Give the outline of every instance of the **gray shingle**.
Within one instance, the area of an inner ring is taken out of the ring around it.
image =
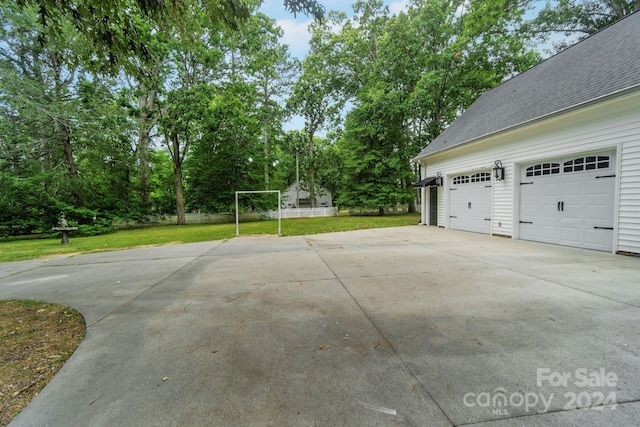
[[[636,12],[544,61],[483,94],[457,119],[436,138],[419,154],[418,158],[479,139],[541,118],[550,116],[577,106],[633,88],[640,88],[640,12]]]

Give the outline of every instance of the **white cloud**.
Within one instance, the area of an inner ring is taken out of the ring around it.
[[[276,17],[281,16],[275,23],[282,28],[284,33],[282,42],[289,45],[291,54],[299,59],[303,59],[308,52],[311,35],[308,29],[312,19],[300,14],[295,18],[288,12],[284,11],[281,3],[270,0],[265,0],[261,6],[261,10],[268,15]],[[406,11],[409,6],[409,0],[404,0],[390,1],[384,1],[389,7],[391,14],[396,14],[402,11]],[[327,9],[336,9],[346,11],[348,15],[352,14],[351,9],[346,5],[352,3],[349,1],[336,1],[330,2],[328,1],[324,4]],[[334,33],[339,33],[342,26],[334,26],[331,30]],[[357,26],[357,22],[351,24]]]
[[[308,30],[308,27],[311,22],[311,20],[300,22],[293,19],[286,18],[277,20],[276,24],[282,28],[284,34],[282,40],[283,43],[289,45],[290,51],[292,55],[301,59],[305,56],[309,48],[309,42],[311,35]]]
[[[407,0],[400,0],[388,4],[389,8],[389,12],[390,11],[392,15],[395,15],[402,11],[406,11],[408,9],[409,5],[409,1]]]

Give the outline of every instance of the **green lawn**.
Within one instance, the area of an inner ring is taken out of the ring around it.
[[[235,237],[235,224],[215,224],[207,225],[163,226],[123,231],[106,235],[87,237],[75,237],[71,233],[69,245],[61,245],[60,238],[28,240],[0,240],[0,262],[16,261],[49,257],[58,255],[107,251],[146,246],[219,240]],[[282,236],[291,236],[384,227],[414,225],[419,222],[419,214],[403,214],[405,215],[372,216],[346,216],[282,220]],[[277,220],[240,223],[240,235],[277,234]]]

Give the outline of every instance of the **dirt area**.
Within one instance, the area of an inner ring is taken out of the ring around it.
[[[85,321],[78,312],[65,306],[35,301],[0,301],[0,426],[6,426],[40,391],[62,367],[84,338],[85,334]]]

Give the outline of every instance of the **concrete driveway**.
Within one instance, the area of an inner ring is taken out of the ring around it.
[[[0,265],[0,298],[33,298],[70,305],[85,315],[88,336],[58,375],[10,425],[15,426],[305,426],[480,425],[484,426],[585,425],[637,425],[640,420],[640,259],[421,226],[415,226],[297,237],[244,237],[223,241],[148,248]]]

